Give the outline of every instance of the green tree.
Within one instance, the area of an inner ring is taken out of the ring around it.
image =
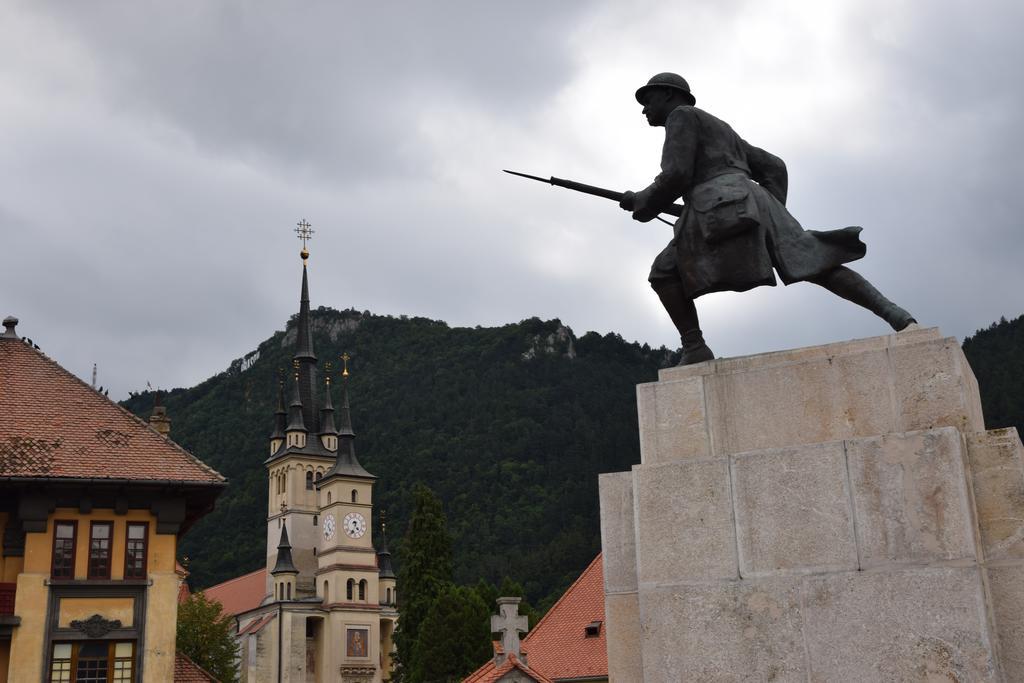
[[[223,683],[234,683],[238,680],[236,666],[237,646],[233,636],[234,625],[232,617],[224,613],[220,602],[207,600],[202,591],[189,596],[187,600],[179,605],[178,610],[176,642],[177,650],[185,654]]]
[[[413,683],[424,680],[415,676],[421,670],[419,656],[430,656],[429,648],[417,647],[421,626],[435,600],[451,583],[453,570],[452,545],[442,504],[432,490],[418,482],[413,489],[413,510],[407,530],[398,550],[400,565],[397,581],[401,617],[395,637],[399,678]]]
[[[420,626],[419,636],[414,646],[414,667],[409,679],[426,683],[446,683],[460,681],[492,656],[491,634],[489,629],[490,611],[474,588],[448,585],[433,600]]]

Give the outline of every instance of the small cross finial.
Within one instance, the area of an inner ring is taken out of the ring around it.
[[[333,365],[331,361],[325,361],[325,381],[328,386],[331,382],[330,374],[333,368]]]
[[[345,377],[349,376],[348,365],[348,361],[350,360],[351,356],[345,352],[340,357],[343,362],[343,371],[342,376]]]
[[[315,231],[311,229],[311,224],[304,219],[302,219],[297,225],[294,231],[304,244],[300,254],[304,263],[309,255],[307,248],[307,241],[311,239]]]
[[[295,359],[294,358],[293,363],[294,375],[297,382],[299,378],[299,367],[300,365],[299,360]]]
[[[386,512],[383,508],[379,515],[380,519],[381,533],[382,537],[386,537],[386,525],[387,523]]]

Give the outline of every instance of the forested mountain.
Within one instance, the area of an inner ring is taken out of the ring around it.
[[[670,352],[626,342],[620,336],[588,333],[578,338],[558,321],[529,320],[496,328],[452,328],[441,321],[320,308],[313,312],[314,345],[322,367],[332,360],[336,387],[342,352],[351,354],[350,399],[360,463],[379,477],[375,492],[375,512],[387,511],[392,542],[404,535],[415,482],[425,482],[443,500],[454,541],[455,581],[467,585],[483,578],[497,585],[506,576],[524,585],[527,599],[542,606],[566,587],[600,550],[597,473],[628,470],[639,459],[634,385],[656,379],[657,368],[678,360]],[[214,511],[185,536],[180,552],[190,558],[193,585],[201,588],[260,567],[264,563],[267,480],[263,462],[267,456],[279,370],[290,368],[295,335],[294,320],[226,371],[191,389],[176,389],[162,398],[173,421],[172,437],[230,479]],[[1015,426],[1024,432],[1024,316],[1012,321],[1003,320],[965,340],[964,349],[979,380],[988,427]],[[152,393],[134,394],[125,405],[145,417],[153,407]]]
[[[333,361],[336,404],[341,353],[349,352],[351,407],[359,461],[379,478],[375,491],[375,511],[387,510],[389,538],[394,541],[405,533],[413,484],[423,481],[443,500],[454,540],[455,581],[468,585],[483,577],[496,584],[507,576],[521,583],[534,604],[561,592],[593,558],[599,549],[597,473],[627,470],[639,459],[634,385],[656,379],[657,368],[675,360],[670,352],[624,341],[620,336],[589,333],[578,338],[558,321],[533,319],[496,328],[456,328],[428,319],[385,316],[321,308],[313,312],[314,345],[322,369],[326,360]],[[172,438],[229,478],[230,484],[213,511],[186,535],[179,552],[189,557],[194,587],[204,587],[260,567],[264,563],[267,480],[265,468],[279,369],[290,369],[295,337],[294,320],[226,371],[190,389],[176,389],[161,397],[172,420]],[[134,395],[124,404],[139,415],[148,416],[155,399],[149,392]]]
[[[1024,315],[1010,321],[1003,318],[986,329],[979,330],[972,336],[964,338],[963,349],[978,380],[987,429],[991,429],[1014,426],[1024,436]]]

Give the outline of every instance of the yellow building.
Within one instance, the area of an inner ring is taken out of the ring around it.
[[[347,365],[342,375],[340,408],[334,409],[329,375],[321,383],[313,346],[306,262],[309,253],[303,248],[303,272],[292,377],[288,381],[291,399],[286,410],[284,386],[280,387],[274,429],[269,439],[267,537],[266,568],[205,590],[207,598],[221,602],[227,612],[237,617],[241,678],[246,683],[277,681],[284,683],[380,683],[389,678],[392,669],[393,633],[398,621],[396,583],[385,539],[376,548],[373,541],[373,488],[376,478],[362,467],[356,458],[347,387]]]
[[[0,562],[0,682],[166,682],[176,680],[175,630],[180,577],[175,562],[178,538],[207,511],[226,484],[223,477],[151,427],[94,390],[17,335],[15,318],[6,318],[0,342],[0,526],[4,529]],[[153,425],[166,432],[167,420]]]

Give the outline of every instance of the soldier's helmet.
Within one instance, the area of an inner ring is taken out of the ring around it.
[[[638,89],[635,94],[636,99],[640,104],[644,104],[643,98],[648,91],[654,88],[668,88],[680,91],[685,94],[691,106],[695,104],[695,99],[686,80],[682,76],[670,72],[658,73],[650,79],[648,83]]]

